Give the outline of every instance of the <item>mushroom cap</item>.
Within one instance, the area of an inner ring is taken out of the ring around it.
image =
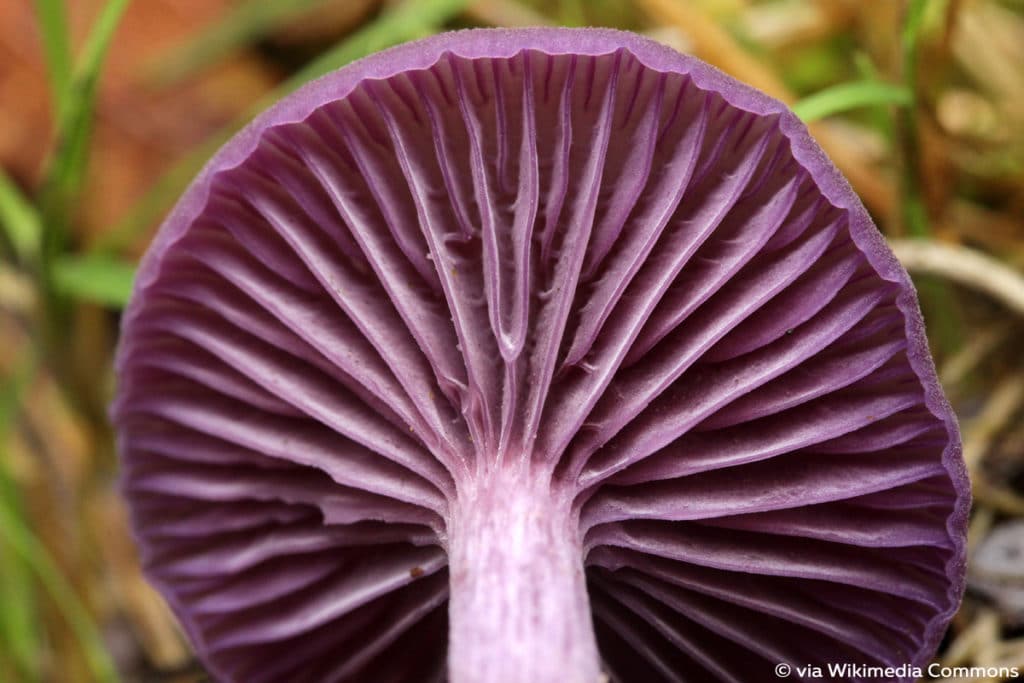
[[[614,680],[767,680],[771,662],[923,665],[932,655],[962,595],[969,488],[955,419],[937,381],[912,285],[848,184],[785,106],[697,60],[632,34],[602,29],[461,30],[378,53],[311,83],[258,117],[210,161],[169,215],[144,258],[122,325],[114,417],[123,465],[123,485],[147,574],[175,610],[199,656],[214,675],[223,680],[425,680],[446,675],[449,520],[470,489],[497,471],[535,471],[553,498],[571,500],[604,668]]]

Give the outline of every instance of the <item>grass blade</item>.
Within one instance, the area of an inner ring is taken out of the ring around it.
[[[62,257],[55,262],[53,272],[54,282],[58,291],[70,297],[117,308],[123,308],[131,294],[135,273],[134,266],[106,255],[96,254],[77,257]]]
[[[172,54],[162,58],[152,69],[154,79],[159,86],[169,86],[179,81],[270,33],[274,28],[325,4],[327,0],[249,0],[231,8],[226,16],[202,32]]]
[[[806,123],[824,118],[836,114],[860,108],[888,105],[909,106],[912,102],[912,95],[907,87],[875,81],[858,81],[837,85],[818,92],[803,99],[793,105],[792,110]]]
[[[903,226],[911,236],[928,237],[931,232],[923,199],[919,166],[920,162],[919,133],[914,109],[901,112],[899,120],[902,163],[903,199],[902,214]],[[917,94],[918,51],[927,8],[927,0],[909,0],[901,40],[903,81],[913,101]]]
[[[39,200],[42,228],[38,264],[38,287],[44,312],[41,336],[44,353],[53,360],[57,368],[55,372],[62,384],[66,382],[69,371],[56,360],[61,357],[67,329],[69,312],[66,301],[61,299],[54,281],[54,263],[64,251],[74,205],[78,198],[84,177],[94,116],[96,90],[103,61],[117,25],[130,0],[108,0],[103,6],[90,31],[75,69],[64,105],[57,120],[56,147],[47,164],[47,170]]]
[[[40,540],[35,536],[23,517],[17,514],[8,501],[0,498],[0,540],[30,567],[70,626],[82,648],[93,679],[105,683],[118,681],[116,669],[109,655],[99,632],[89,613]]]
[[[437,32],[446,23],[464,11],[468,0],[405,0],[401,4],[386,12],[330,49],[286,81],[260,102],[242,118],[230,124],[185,156],[183,160],[173,167],[142,197],[125,219],[97,241],[91,251],[95,253],[118,251],[136,243],[168,209],[206,161],[228,138],[243,126],[257,113],[307,82],[378,50]]]
[[[90,82],[94,85],[100,71],[105,56],[121,18],[131,0],[108,0],[90,31],[89,36],[84,46],[76,67],[76,79],[80,82]]]
[[[76,197],[83,177],[92,127],[97,85],[103,61],[117,26],[130,0],[108,0],[95,22],[85,43],[57,121],[57,146],[49,165],[44,194],[44,223],[47,229],[43,240],[48,240],[51,232],[62,231],[68,218],[69,203]],[[51,250],[44,247],[44,256],[57,253],[60,243],[58,238],[56,247]]]
[[[309,81],[324,75],[362,57],[391,46],[435,33],[442,26],[464,10],[468,0],[405,0],[391,10],[386,12],[326,52],[286,81],[268,98],[260,103],[258,111]]]
[[[0,641],[0,672],[9,680],[39,680],[41,676],[39,655],[44,649],[34,595],[35,589],[31,569],[0,534],[0,606],[0,631],[5,635]],[[33,354],[22,351],[14,366],[14,372],[0,383],[0,503],[7,503],[13,514],[25,519],[20,493],[10,471],[6,450],[18,416],[22,398],[34,375],[35,367]]]
[[[36,0],[36,12],[51,83],[51,92],[54,112],[57,116],[64,108],[71,77],[71,65],[70,42],[66,9],[64,0]]]
[[[0,551],[0,567],[4,569],[3,588],[12,587],[17,579],[27,603],[21,605],[5,600],[0,610],[5,638],[16,638],[10,644],[12,653],[26,650],[18,656],[29,658],[25,663],[30,669],[38,665],[36,658],[44,649],[34,630],[35,616],[32,609],[30,573],[36,577],[72,630],[81,648],[92,679],[101,683],[116,683],[118,675],[98,629],[91,616],[45,546],[32,530],[23,512],[15,483],[10,476],[7,452],[9,431],[18,417],[22,398],[36,372],[36,357],[33,353],[27,358],[18,358],[14,374],[0,382]],[[40,680],[33,675],[24,680]],[[11,610],[20,610],[20,614],[12,614]],[[16,561],[20,568],[12,568]]]
[[[900,217],[903,229],[910,237],[927,238],[933,235],[925,199],[921,143],[916,99],[919,94],[918,72],[920,44],[926,29],[929,12],[939,4],[926,0],[911,0],[907,6],[901,38],[902,64],[902,80],[912,98],[911,106],[898,111],[897,126],[901,173],[901,207]],[[923,277],[917,283],[923,316],[928,326],[933,347],[947,354],[955,353],[963,344],[964,323],[955,305],[956,297],[949,283],[934,277]]]
[[[0,228],[18,256],[24,263],[28,261],[37,254],[42,228],[40,216],[34,207],[4,171],[0,168]]]

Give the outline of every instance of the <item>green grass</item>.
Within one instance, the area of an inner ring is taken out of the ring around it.
[[[262,99],[241,118],[227,126],[188,154],[153,185],[132,209],[128,216],[96,242],[93,252],[116,252],[131,246],[144,237],[161,215],[166,212],[207,160],[236,132],[257,114],[275,102],[308,82],[381,49],[436,33],[465,9],[468,0],[406,0],[382,14],[325,52]]]
[[[388,47],[436,33],[445,24],[464,10],[468,0],[405,0],[339,43],[290,78],[269,97],[260,103],[259,110],[304,84],[365,56]]]
[[[88,159],[88,148],[93,125],[97,86],[105,56],[117,26],[130,0],[109,0],[104,6],[92,27],[74,69],[72,78],[58,98],[62,103],[57,115],[56,146],[48,164],[42,199],[44,220],[43,241],[43,258],[50,258],[61,250],[72,207],[80,191]],[[59,85],[55,79],[54,88]]]
[[[0,639],[0,662],[16,670],[23,681],[40,680],[41,655],[47,648],[36,609],[35,580],[39,583],[70,627],[79,644],[93,680],[102,683],[118,681],[116,669],[93,619],[41,540],[33,532],[16,482],[13,477],[7,445],[18,420],[23,397],[36,375],[37,359],[34,351],[25,351],[16,363],[13,375],[0,379],[0,602],[0,623],[4,637]]]
[[[4,532],[0,530],[0,633],[5,634],[0,640],[0,675],[5,680],[39,680],[41,676],[40,654],[44,649],[41,625],[35,607],[35,586],[31,568],[16,551]],[[19,520],[24,520],[24,510],[19,489],[12,477],[8,454],[4,449],[15,426],[22,398],[34,372],[34,361],[24,352],[14,367],[14,374],[0,382],[0,505],[8,510],[7,515]]]
[[[93,680],[103,683],[118,681],[118,675],[97,627],[89,613],[42,542],[35,536],[27,521],[11,501],[0,497],[0,538],[5,550],[21,560],[37,578],[71,628],[80,645]],[[32,631],[22,631],[23,645],[31,646]]]
[[[943,0],[909,0],[901,35],[902,71],[904,84],[911,96],[910,105],[899,112],[898,123],[901,163],[901,190],[900,219],[904,230],[911,238],[930,239],[932,232],[921,181],[921,156],[919,130],[917,124],[918,71],[920,43],[928,24],[928,19],[944,4]],[[949,283],[939,278],[926,276],[916,280],[924,318],[929,325],[933,345],[946,354],[953,353],[963,345],[963,325],[959,312],[955,307],[954,293]]]
[[[327,0],[248,0],[232,7],[222,19],[205,29],[183,46],[163,58],[151,68],[153,79],[158,86],[165,87],[176,83],[209,66],[267,35],[279,26],[325,4]]]
[[[60,257],[54,264],[54,279],[57,289],[62,293],[78,300],[91,302],[119,309],[124,307],[131,293],[136,268],[131,264],[104,254],[89,255]]]
[[[67,344],[65,324],[66,297],[95,300],[114,305],[124,301],[132,277],[116,264],[77,260],[65,252],[71,216],[85,177],[92,128],[95,117],[96,93],[104,59],[129,0],[110,0],[101,8],[76,61],[72,62],[66,3],[61,0],[36,0],[36,14],[47,65],[56,126],[54,148],[48,160],[36,205],[31,202],[7,175],[0,171],[0,225],[4,239],[21,265],[35,277],[42,307],[43,343],[33,345],[30,359],[19,359],[13,376],[0,379],[0,606],[0,675],[9,680],[40,680],[43,675],[41,654],[49,650],[41,624],[37,591],[51,602],[66,621],[79,644],[92,681],[117,681],[117,671],[90,613],[40,538],[35,535],[6,450],[19,416],[23,395],[35,375],[37,364],[45,364],[60,380]]]
[[[19,260],[26,263],[34,259],[38,250],[42,227],[40,216],[36,209],[4,171],[0,168],[0,229]]]
[[[54,114],[58,115],[63,110],[70,80],[72,63],[70,49],[70,41],[66,9],[64,0],[36,0],[36,12],[50,79]]]
[[[116,669],[94,620],[42,541],[34,533],[29,522],[17,484],[13,477],[7,445],[18,420],[23,397],[35,377],[38,361],[34,352],[27,351],[16,361],[14,374],[0,380],[0,602],[0,624],[4,637],[0,639],[0,661],[18,671],[22,680],[40,680],[40,655],[48,649],[43,638],[37,607],[35,580],[42,587],[71,629],[79,644],[92,679],[100,683],[112,683],[118,680]]]
[[[803,121],[810,122],[841,113],[861,108],[890,105],[909,106],[912,102],[912,95],[907,87],[869,80],[845,83],[830,87],[807,97],[793,105],[792,109]]]

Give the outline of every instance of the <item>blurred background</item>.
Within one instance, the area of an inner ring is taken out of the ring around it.
[[[937,656],[947,665],[1024,667],[1024,250],[1024,0],[179,0],[0,0],[0,681],[205,681],[165,605],[142,578],[116,485],[117,458],[105,413],[113,385],[111,366],[120,310],[129,295],[135,264],[165,213],[207,158],[256,112],[311,79],[376,50],[444,30],[471,26],[600,25],[635,30],[701,58],[793,106],[854,187],[916,281],[941,378],[960,417],[974,488],[968,595]]]

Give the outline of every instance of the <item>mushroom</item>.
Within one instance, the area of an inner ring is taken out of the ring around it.
[[[608,29],[465,30],[394,48],[332,73],[280,102],[227,144],[196,179],[162,227],[144,259],[122,326],[114,416],[123,460],[123,483],[146,570],[175,611],[203,663],[221,680],[528,682],[772,680],[773,663],[922,665],[932,656],[963,591],[968,486],[954,417],[936,379],[912,285],[847,184],[786,107],[700,62],[634,35]]]

